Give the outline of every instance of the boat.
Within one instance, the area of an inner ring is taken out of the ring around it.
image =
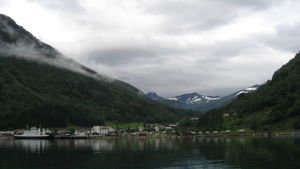
[[[28,129],[21,132],[19,132],[15,134],[14,133],[14,138],[17,139],[50,139],[52,137],[49,132],[48,134],[45,129],[35,127],[31,127],[28,131]]]

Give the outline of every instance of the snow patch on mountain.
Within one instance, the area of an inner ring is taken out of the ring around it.
[[[205,99],[209,101],[216,100],[218,100],[222,98],[218,96],[205,96]]]
[[[194,104],[207,103],[213,101],[215,101],[221,99],[221,97],[217,96],[207,96],[201,95],[197,93],[188,93],[190,94],[186,94],[174,97],[168,98],[168,100],[177,101],[182,102],[180,103],[190,104]]]
[[[250,87],[242,90],[236,93],[235,96],[237,96],[244,93],[249,93],[254,91],[258,89],[259,85],[255,85],[255,86]]]
[[[153,92],[149,94],[149,93],[145,96],[153,100],[155,100],[172,107],[179,108],[187,109],[198,110],[202,112],[206,112],[212,109],[220,107],[231,102],[235,99],[237,98],[237,96],[243,93],[247,93],[254,92],[258,87],[259,89],[259,85],[256,85],[249,87],[230,94],[225,96],[206,96],[196,93],[197,92],[185,94],[178,96],[171,97],[167,99],[163,99],[165,98],[159,96],[155,93]]]
[[[169,98],[167,99],[173,101],[177,101],[179,100],[175,97],[171,97],[173,98]]]

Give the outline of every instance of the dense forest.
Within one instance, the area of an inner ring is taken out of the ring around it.
[[[201,116],[199,123],[199,127],[203,129],[220,129],[247,128],[255,131],[262,130],[260,131],[277,130],[300,129],[300,53],[299,53],[285,65],[275,72],[271,80],[268,81],[254,92],[252,93],[240,95],[238,99],[230,104],[221,108],[213,110],[206,114]]]
[[[135,122],[170,122],[178,120],[184,114],[184,110],[178,110],[166,107],[148,99],[122,86],[119,81],[109,82],[101,81],[67,70],[44,64],[31,61],[14,58],[8,58],[0,57],[0,128],[17,127],[22,127],[28,124],[34,125],[41,123],[45,126],[66,126],[70,124],[76,125],[87,126],[98,124],[102,124],[106,121]]]

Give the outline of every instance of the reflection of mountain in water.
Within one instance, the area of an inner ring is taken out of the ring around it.
[[[300,163],[297,159],[300,152],[300,139],[296,138],[197,138],[182,138],[178,139],[164,138],[127,138],[105,139],[75,140],[54,140],[50,141],[44,140],[17,140],[0,138],[0,169],[30,169],[35,168],[44,169],[48,168],[85,169],[103,168],[108,169],[120,168],[124,169],[141,168],[141,169],[160,168],[166,169],[171,168],[179,169],[184,168],[210,168],[208,169],[247,168],[281,169],[294,168],[300,168]]]

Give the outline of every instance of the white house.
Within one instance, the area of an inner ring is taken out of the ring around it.
[[[172,127],[169,127],[169,126],[164,129],[168,130],[172,130]]]
[[[245,132],[245,129],[239,129],[238,132]]]
[[[91,133],[94,135],[106,135],[110,133],[113,133],[115,131],[112,127],[108,126],[95,126],[91,129]]]
[[[199,121],[199,117],[192,117],[191,116],[190,121],[194,122],[198,122]]]
[[[177,127],[179,123],[174,123],[176,124],[169,124],[168,126],[172,128],[176,128]]]
[[[154,128],[155,132],[159,132],[160,130],[159,126],[155,126]]]
[[[140,132],[144,131],[144,127],[143,126],[139,126],[138,128],[139,132]]]

